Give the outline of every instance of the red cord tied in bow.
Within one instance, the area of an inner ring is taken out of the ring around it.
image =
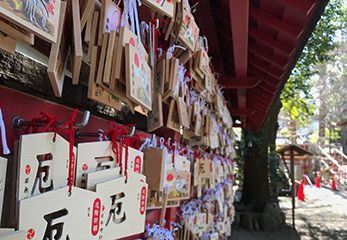
[[[69,133],[69,170],[68,179],[69,193],[71,193],[72,188],[74,181],[75,161],[75,155],[73,151],[74,143],[74,138],[75,132],[74,128],[75,118],[77,115],[79,110],[77,109],[75,109],[70,115],[69,119],[61,128],[61,130],[65,133]],[[66,128],[68,125],[68,130],[65,130],[65,126]]]
[[[166,25],[167,23],[164,19],[158,18],[160,19],[153,19],[152,11],[150,9],[150,16],[151,18],[150,23],[152,26],[152,27],[154,34],[152,35],[156,36],[154,38],[154,51],[156,54],[157,50],[156,37],[157,37],[161,36],[161,32],[159,31],[159,27]],[[160,23],[161,20],[164,23]],[[152,34],[151,32],[150,34]]]
[[[135,149],[139,150],[141,146],[141,142],[142,140],[140,139],[146,139],[147,137],[147,135],[145,134],[140,134],[134,133],[134,136],[130,138],[129,139],[129,146]],[[135,124],[134,126],[136,126]]]
[[[58,121],[57,117],[48,114],[44,112],[41,112],[41,114],[43,117],[41,118],[42,120],[47,122],[47,125],[39,132],[43,132],[48,131],[49,127],[52,127],[52,129],[54,133],[53,142],[55,142],[57,131],[60,129],[54,125],[58,122]]]
[[[110,134],[110,137],[109,137],[112,142],[112,150],[117,157],[117,163],[119,164],[120,170],[120,174],[124,173],[123,172],[122,154],[123,146],[125,149],[124,174],[126,177],[126,182],[128,178],[128,148],[130,144],[130,140],[128,137],[128,130],[129,126],[130,128],[135,126],[135,124],[131,125],[116,126],[116,123],[112,120],[110,120],[108,124],[109,129],[110,130],[103,135],[105,136],[109,134]],[[118,149],[118,145],[117,141],[119,141],[119,147]]]
[[[48,132],[49,127],[52,127],[52,129],[54,133],[53,142],[55,142],[57,131],[60,129],[54,125],[58,122],[58,121],[57,117],[54,116],[46,113],[44,112],[39,113],[42,115],[41,117],[32,119],[32,126],[29,126],[26,128],[25,133],[26,135],[29,131],[30,127],[32,128],[32,133],[43,132]],[[39,127],[35,125],[36,123],[37,122],[46,122],[46,126],[40,131],[38,131]]]

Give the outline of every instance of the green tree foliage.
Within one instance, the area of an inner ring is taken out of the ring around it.
[[[337,34],[345,28],[346,24],[346,10],[343,1],[339,0],[330,0],[326,7],[324,12],[318,22],[316,27],[303,50],[303,51],[284,88],[281,94],[281,98],[283,106],[283,110],[289,112],[291,118],[299,120],[299,123],[306,122],[316,108],[311,91],[314,83],[310,80],[313,75],[318,74],[317,65],[328,61],[334,59],[335,55],[331,53],[339,46],[336,42]]]

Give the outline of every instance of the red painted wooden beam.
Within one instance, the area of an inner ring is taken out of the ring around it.
[[[259,61],[259,60],[252,57],[251,56],[248,60],[250,64],[259,69],[260,69],[266,73],[276,78],[281,79],[284,74],[284,71],[280,69],[275,67],[271,67],[267,65],[267,64],[262,61]]]
[[[274,93],[278,91],[278,88],[275,87],[269,84],[265,81],[261,82],[258,86],[258,88],[262,88],[263,90],[268,92],[270,93]]]
[[[230,16],[231,22],[231,26],[233,42],[234,58],[236,73],[236,77],[243,78],[247,77],[247,67],[248,45],[248,31],[249,23],[248,25],[249,19],[249,0],[229,0]]]
[[[263,32],[257,30],[253,27],[250,27],[249,31],[249,35],[258,41],[268,46],[278,50],[288,55],[289,56],[291,56],[295,49],[295,47],[287,44],[285,44],[279,41],[267,34]]]
[[[248,49],[249,47],[249,51],[260,58],[273,64],[281,68],[282,69],[286,69],[289,64],[289,59],[283,59],[279,57],[277,57],[268,52],[253,44],[249,44]]]
[[[251,96],[248,95],[250,99],[251,98],[255,100],[255,101],[259,101],[263,103],[264,104],[268,105],[271,104],[272,100],[264,97],[257,94],[252,93],[254,94]]]
[[[248,102],[250,103],[249,106],[253,108],[259,110],[257,109],[261,110],[266,111],[268,110],[270,106],[267,104],[265,104],[259,101],[256,100],[258,99],[250,98],[249,97],[247,104]]]
[[[232,108],[228,108],[229,112],[230,112],[231,116],[249,116],[253,115],[256,111],[255,109],[244,109]]]
[[[222,30],[224,29],[218,29],[220,28],[216,27],[216,31],[219,32],[217,33],[223,35],[226,39],[231,40],[232,40],[232,39],[231,35],[229,35],[224,31]]]
[[[276,96],[274,94],[266,92],[257,88],[258,89],[252,89],[246,93],[248,97],[257,96],[263,97],[270,100],[274,100],[272,99]]]
[[[249,0],[229,0],[230,17],[231,27],[233,42],[234,60],[235,66],[235,76],[238,78],[247,78],[248,52],[248,39],[249,17]],[[237,89],[238,101],[238,106],[241,110],[246,108],[246,89]],[[246,124],[246,118],[242,116],[241,121]]]
[[[259,77],[252,77],[242,78],[224,77],[220,77],[218,81],[218,83],[225,87],[227,89],[247,89],[256,87],[259,83],[260,84],[263,79]]]
[[[279,31],[284,32],[285,32],[292,35],[298,39],[302,34],[304,31],[304,29],[298,27],[282,21],[278,18],[271,14],[266,12],[259,9],[255,6],[251,4],[249,7],[249,15],[259,21],[263,22],[269,26]]]
[[[316,3],[310,0],[274,0],[284,5],[288,6],[292,6],[299,10],[304,12],[307,16],[309,14],[314,7]]]
[[[248,72],[254,76],[261,77],[263,78],[265,82],[266,82],[270,85],[274,86],[274,87],[278,88],[281,83],[281,80],[277,78],[273,77],[269,75],[263,71],[253,66],[252,66],[248,68]]]

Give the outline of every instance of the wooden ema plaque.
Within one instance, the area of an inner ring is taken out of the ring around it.
[[[147,62],[141,55],[139,50],[134,45],[130,44],[125,44],[126,56],[126,73],[127,93],[127,97],[129,98],[143,107],[148,110],[151,110],[152,104],[152,92],[151,94],[152,89],[151,70]]]
[[[41,133],[21,135],[20,139],[18,157],[19,165],[18,174],[19,178],[18,183],[18,200],[38,195],[51,190],[63,187],[67,185],[69,162],[69,142],[57,134],[56,137],[55,142],[53,142],[54,133],[48,132],[50,133]],[[74,152],[76,155],[76,149],[74,146]]]
[[[23,43],[29,45],[29,46],[34,45],[34,34],[18,26],[13,27],[13,23],[11,23],[4,19],[0,17],[0,31],[1,31],[7,34],[12,38],[15,40],[21,41]]]
[[[126,80],[126,79],[122,77],[126,65],[125,62],[125,44],[130,44],[134,46],[139,50],[140,47],[138,41],[137,35],[133,33],[126,27],[122,26],[121,28],[120,26],[119,36],[119,40],[115,49],[116,54],[114,60],[113,59],[114,64],[113,65],[114,71],[112,75],[111,84],[111,90],[112,88],[112,84],[113,78],[117,79],[121,79],[125,84]],[[143,45],[141,44],[143,56],[142,56],[147,63],[148,60],[148,55]]]
[[[144,180],[129,173],[128,180],[125,184],[125,177],[121,177],[101,183],[96,185],[96,192],[73,187],[71,196],[68,196],[68,187],[58,189],[36,196],[19,201],[20,210],[19,215],[19,230],[23,230],[32,233],[30,237],[34,240],[49,239],[79,239],[93,240],[100,239],[117,239],[144,232],[147,190],[147,185]]]
[[[193,232],[194,233],[199,235],[205,231],[206,229],[206,221],[207,221],[206,217],[206,213],[198,213],[195,215],[187,215],[186,220],[187,223],[189,227]]]
[[[169,112],[168,116],[167,123],[166,127],[178,132],[180,131],[180,126],[179,115],[176,102],[173,98],[170,103]]]
[[[168,150],[164,149],[152,147],[151,147],[149,148],[145,148],[143,149],[144,157],[144,175],[146,175],[149,190],[158,192],[163,191],[165,182],[164,181],[165,171],[166,167],[165,165],[166,151]]]
[[[79,0],[71,0],[72,24],[72,30],[73,42],[72,40],[73,47],[71,48],[72,52],[71,54],[72,58],[73,67],[72,72],[72,83],[76,85],[79,81],[79,77],[82,63],[83,52],[82,47],[81,26],[80,17],[80,13]]]
[[[104,141],[102,142],[96,142],[82,143],[78,144],[77,164],[76,165],[76,186],[80,187],[85,186],[86,174],[93,172],[112,168],[119,167],[117,161],[117,157],[112,150],[112,141]],[[143,168],[143,153],[135,149],[128,147],[128,172],[132,171],[139,174],[142,174]],[[123,172],[124,174],[125,160],[125,149],[123,146],[122,151],[122,158]],[[120,148],[119,143],[118,143],[118,149]]]
[[[109,0],[103,0],[102,3],[100,15],[99,29],[98,34],[98,46],[102,46],[102,44],[103,34],[106,32],[110,33],[111,30],[118,32],[119,32],[120,25],[121,19],[121,13],[122,11],[113,1]]]
[[[84,187],[86,183],[86,174],[105,169],[115,168],[118,167],[117,160],[117,156],[113,153],[112,148],[112,141],[103,141],[100,142],[79,143],[77,149],[77,155],[76,174],[75,178],[77,187]]]
[[[26,2],[22,1],[0,1],[0,16],[38,36],[44,40],[50,43],[54,43],[57,41],[58,33],[59,20],[61,0],[55,0],[43,1],[35,0]]]
[[[178,97],[177,100],[177,105],[179,117],[180,124],[184,127],[188,129],[189,129],[190,125],[189,122],[188,111],[187,106],[183,99],[184,98]]]
[[[9,54],[14,54],[15,52],[17,41],[17,40],[9,36],[7,33],[3,32],[0,29],[0,50],[1,50]]]
[[[183,21],[179,35],[179,39],[185,47],[189,48],[192,51],[194,51],[197,40],[199,36],[199,29],[196,23],[194,18],[190,12],[189,13],[185,10],[183,10]]]
[[[169,187],[168,196],[168,200],[177,200],[188,199],[190,198],[191,180],[190,165],[190,161],[188,161],[186,157],[183,157],[179,155],[175,155],[175,168],[173,165],[173,155],[168,153],[168,160],[166,168],[166,174],[165,185]]]
[[[161,14],[170,17],[168,18],[173,18],[174,16],[174,2],[169,0],[142,0],[142,3],[147,6],[151,9],[153,9]]]
[[[189,199],[190,197],[190,190],[191,186],[190,182],[191,180],[191,176],[190,172],[185,171],[181,170],[176,171],[175,169],[170,169],[172,170],[167,170],[166,175],[166,179],[165,186],[166,184],[169,188],[168,195],[168,200],[178,200]]]
[[[147,124],[147,128],[149,132],[151,132],[163,126],[163,119],[162,98],[162,94],[164,85],[165,77],[165,63],[166,63],[165,59],[164,59],[160,61],[156,67],[156,72],[153,87],[152,93],[153,97],[152,106],[152,111],[148,113]]]
[[[99,53],[99,48],[95,45],[92,49],[92,58],[89,77],[88,94],[88,98],[89,98],[97,102],[101,103],[118,110],[121,110],[121,103],[120,99],[109,92],[103,87],[97,84],[95,80],[96,74],[97,65]]]
[[[69,55],[69,44],[67,40],[67,33],[66,29],[67,19],[66,2],[61,2],[61,11],[60,15],[58,33],[57,42],[52,44],[48,63],[47,72],[49,78],[55,95],[57,97],[61,97],[62,93],[65,76],[65,72]]]

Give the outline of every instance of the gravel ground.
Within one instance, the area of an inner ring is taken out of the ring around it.
[[[291,197],[280,197],[280,206],[286,214],[286,224],[282,225],[280,229],[274,232],[270,233],[259,231],[246,231],[242,229],[234,230],[228,239],[251,240],[333,240],[347,240],[347,190],[333,191],[326,188],[319,188],[307,186],[304,191],[305,195],[305,201],[296,200],[295,219],[296,232],[292,228]]]

